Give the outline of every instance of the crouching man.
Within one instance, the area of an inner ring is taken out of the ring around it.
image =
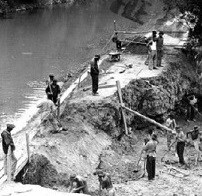
[[[105,196],[115,196],[115,190],[111,181],[111,177],[108,173],[104,172],[100,169],[97,169],[96,172],[92,173],[95,175],[98,175],[99,185],[99,194],[100,196],[102,192]]]
[[[79,193],[88,194],[88,188],[87,183],[85,178],[81,176],[73,174],[73,175],[70,176],[70,184],[69,193]]]

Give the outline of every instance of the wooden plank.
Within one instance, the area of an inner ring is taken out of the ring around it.
[[[22,157],[18,162],[18,164],[15,171],[14,176],[14,178],[17,176],[20,171],[24,168],[28,161],[28,157]]]
[[[121,90],[120,81],[116,81],[117,88],[119,100],[119,101],[122,106],[123,103]],[[124,127],[126,136],[127,134],[128,136],[128,131],[126,121],[125,114],[123,110],[122,109],[121,107],[121,111],[123,119]]]
[[[171,131],[172,133],[172,129],[170,129],[167,127],[161,124],[150,118],[143,115],[136,111],[134,111],[127,107],[123,106],[121,107],[128,111],[136,115],[141,118],[142,118],[147,121],[163,129],[167,131]]]
[[[58,99],[57,114],[57,119],[61,118],[60,117],[60,96]]]
[[[28,162],[30,161],[30,153],[29,140],[29,136],[27,132],[26,135],[26,144],[27,150]]]

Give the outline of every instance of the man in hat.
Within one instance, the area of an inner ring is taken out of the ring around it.
[[[184,156],[184,150],[186,138],[184,133],[180,127],[178,125],[176,128],[176,140],[177,144],[176,146],[177,154],[179,158],[179,162],[181,165],[185,165]]]
[[[165,34],[161,31],[160,30],[158,38],[155,39],[156,41],[157,57],[156,64],[157,67],[161,67],[162,66],[161,63],[163,55],[163,47],[164,41],[163,34]]]
[[[188,132],[187,133],[187,138],[191,139],[194,145],[195,150],[196,150],[195,165],[197,165],[198,161],[202,160],[201,159],[201,152],[199,148],[200,140],[200,135],[199,128],[198,126],[194,126],[194,129]]]
[[[46,94],[47,94],[51,96],[51,99],[56,106],[58,102],[58,97],[60,93],[61,92],[60,87],[57,83],[57,81],[55,78],[50,86],[49,84],[48,87],[46,89]]]
[[[13,178],[16,167],[17,161],[17,159],[14,154],[15,147],[12,136],[11,137],[11,132],[15,126],[16,125],[11,124],[7,124],[7,129],[2,132],[1,135],[2,139],[2,143],[3,151],[5,156],[4,157],[4,174],[7,175],[7,157],[9,146],[11,149],[11,177]]]
[[[85,178],[79,175],[73,174],[71,175],[70,176],[70,184],[69,193],[82,193],[87,194],[89,193],[87,183]]]
[[[98,87],[99,73],[98,62],[100,58],[100,55],[95,55],[94,59],[93,60],[90,64],[90,72],[92,79],[92,93],[94,96],[98,95]]]
[[[115,196],[115,188],[114,190],[113,185],[111,180],[111,176],[107,173],[101,170],[102,169],[97,169],[93,174],[98,176],[99,186],[99,193],[101,194],[102,191],[103,193],[104,191],[105,195],[110,196]]]

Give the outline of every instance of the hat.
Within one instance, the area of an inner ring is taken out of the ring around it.
[[[200,128],[198,126],[194,126],[194,129],[197,130]]]
[[[182,128],[180,126],[176,126],[176,130],[180,130]]]
[[[50,74],[49,75],[50,78],[54,78],[54,76],[52,73]]]
[[[72,179],[76,178],[76,174],[71,174],[70,177],[70,179]]]
[[[160,30],[159,35],[164,35],[163,31],[161,31]]]
[[[16,127],[15,126],[14,124],[7,124],[7,129],[9,130],[11,130]]]
[[[94,59],[95,58],[96,59],[100,59],[100,55],[95,55]]]

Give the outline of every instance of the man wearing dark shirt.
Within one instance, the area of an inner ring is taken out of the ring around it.
[[[95,56],[92,62],[91,63],[90,72],[92,79],[92,93],[94,96],[98,95],[98,85],[99,73],[98,62],[100,58],[100,55],[95,55]]]
[[[17,160],[15,156],[13,151],[15,150],[15,146],[11,135],[11,132],[15,126],[12,124],[7,124],[7,129],[5,130],[1,133],[2,140],[2,144],[4,155],[5,153],[4,160],[4,174],[7,175],[7,157],[9,146],[11,147],[11,167],[12,165],[11,172],[11,177],[13,177],[15,170],[17,162]]]
[[[165,34],[161,31],[160,30],[158,38],[156,38],[156,42],[157,54],[157,67],[161,67],[162,66],[161,63],[163,55],[163,47],[164,41],[163,34]]]
[[[58,84],[57,85],[57,80],[54,79],[52,84],[50,86],[49,84],[47,88],[46,89],[46,93],[47,95],[51,95],[51,99],[55,105],[57,105],[58,99],[58,97],[61,91],[60,92],[60,88]]]

